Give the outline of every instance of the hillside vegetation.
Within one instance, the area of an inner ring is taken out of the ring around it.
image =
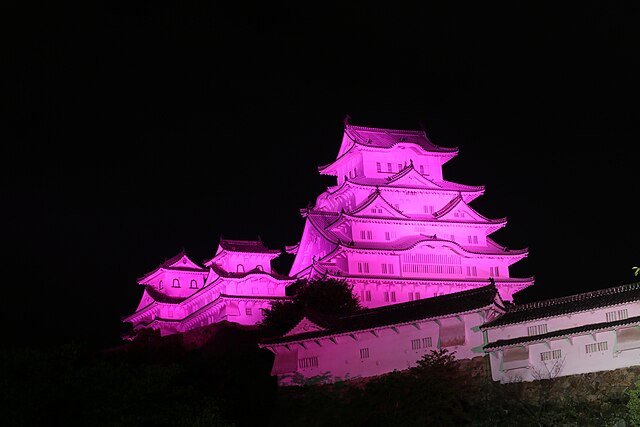
[[[638,400],[636,384],[640,374],[639,367],[523,383],[499,384],[490,380],[486,359],[481,357],[468,361],[454,361],[446,351],[429,353],[415,369],[346,383],[278,388],[270,372],[273,354],[256,346],[262,330],[224,322],[179,335],[160,337],[153,333],[143,334],[135,342],[100,352],[87,350],[82,344],[67,344],[51,349],[5,349],[0,352],[0,386],[3,410],[0,414],[0,425],[9,426],[225,426],[423,426],[427,425],[444,426],[633,426]]]

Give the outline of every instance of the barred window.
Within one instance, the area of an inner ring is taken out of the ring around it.
[[[608,343],[609,342],[605,341],[603,342],[599,342],[585,345],[585,351],[586,353],[590,353],[606,351],[608,348]]]
[[[540,354],[541,358],[541,361],[546,361],[550,360],[559,359],[561,358],[561,351],[559,348],[558,350],[554,350],[543,352]]]
[[[306,368],[317,367],[318,365],[318,357],[316,356],[311,356],[313,357],[308,357],[300,359],[299,358],[298,364],[299,368]]]
[[[547,333],[547,324],[542,324],[538,325],[530,326],[527,329],[528,336],[530,336],[542,334]]]
[[[383,263],[382,265],[381,263],[381,268],[382,274],[393,274],[394,272],[394,267],[392,263]]]
[[[606,314],[606,321],[608,322],[627,319],[628,317],[628,310],[626,309],[622,309],[620,310],[608,312]]]
[[[432,347],[432,338],[430,337],[426,337],[424,338],[420,338],[411,340],[412,351],[413,350],[419,350],[419,349]]]

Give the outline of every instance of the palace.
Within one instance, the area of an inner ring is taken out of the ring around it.
[[[309,311],[286,335],[264,339],[257,345],[275,354],[272,372],[280,385],[297,385],[308,381],[329,383],[347,379],[374,376],[413,367],[429,350],[447,348],[460,360],[486,356],[495,382],[527,381],[630,366],[640,355],[640,283],[631,284],[578,295],[520,305],[512,303],[514,294],[534,284],[534,277],[512,277],[509,267],[528,256],[528,248],[513,249],[497,242],[490,235],[507,225],[507,218],[487,218],[472,207],[473,201],[484,194],[484,187],[449,181],[443,176],[443,165],[458,155],[458,148],[445,148],[431,142],[424,131],[385,129],[355,126],[346,121],[336,160],[318,168],[319,173],[336,177],[336,183],[317,196],[315,204],[300,211],[305,223],[299,243],[280,250],[266,248],[259,239],[250,241],[221,239],[214,258],[196,264],[183,251],[136,281],[144,288],[136,311],[122,320],[132,325],[129,340],[141,329],[157,329],[163,335],[183,332],[225,320],[244,325],[257,325],[263,319],[262,309],[287,298],[286,288],[298,279],[335,279],[347,282],[365,310],[353,315],[329,316]],[[285,252],[294,256],[288,276],[271,269],[272,262]]]

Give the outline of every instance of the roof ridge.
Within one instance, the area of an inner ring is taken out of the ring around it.
[[[527,303],[525,304],[514,305],[510,307],[510,312],[518,312],[528,310],[534,308],[543,308],[566,303],[581,301],[593,298],[634,290],[640,290],[640,282],[634,282],[613,287],[600,289],[578,294],[570,295]]]

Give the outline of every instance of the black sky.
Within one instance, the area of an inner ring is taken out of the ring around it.
[[[183,249],[197,262],[213,256],[219,238],[260,238],[273,249],[298,242],[303,224],[299,212],[333,181],[318,174],[317,167],[335,160],[342,135],[342,120],[348,113],[356,125],[418,130],[422,122],[434,144],[459,147],[460,154],[445,166],[445,179],[471,185],[484,185],[487,191],[471,205],[488,218],[508,217],[508,225],[493,236],[501,245],[530,249],[530,256],[512,268],[512,275],[536,277],[536,284],[518,297],[523,302],[634,282],[632,267],[640,264],[638,213],[639,118],[638,109],[638,13],[629,3],[587,2],[570,7],[536,2],[428,5],[403,7],[391,3],[377,7],[362,1],[336,7],[320,5],[291,8],[269,3],[218,5],[213,2],[136,2],[127,6],[95,3],[81,8],[53,4],[31,9],[20,3],[3,5],[5,39],[9,44],[3,87],[2,203],[5,288],[2,315],[10,344],[76,339],[110,343],[119,333],[119,318],[135,309],[141,292],[134,281]]]

